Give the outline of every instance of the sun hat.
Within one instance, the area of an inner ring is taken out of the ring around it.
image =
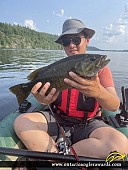
[[[77,19],[68,19],[64,22],[62,30],[62,34],[59,36],[57,40],[55,40],[56,43],[60,43],[61,45],[61,40],[64,35],[73,34],[77,34],[81,32],[82,32],[87,36],[89,37],[87,38],[92,38],[92,37],[95,33],[96,32],[92,29],[87,28],[84,24],[84,23]]]

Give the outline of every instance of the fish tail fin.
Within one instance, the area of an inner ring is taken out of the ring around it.
[[[23,101],[27,98],[30,93],[30,90],[27,89],[25,85],[24,87],[24,84],[19,84],[14,86],[13,86],[8,89],[12,92],[12,93],[16,95],[17,99],[19,105],[23,103]]]

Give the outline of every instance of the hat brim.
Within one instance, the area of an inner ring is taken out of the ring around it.
[[[82,28],[78,29],[71,29],[66,31],[59,36],[57,40],[55,40],[55,42],[61,44],[61,40],[64,35],[68,35],[81,33],[82,32],[86,34],[89,39],[91,39],[95,33],[95,31],[91,29],[87,28]]]

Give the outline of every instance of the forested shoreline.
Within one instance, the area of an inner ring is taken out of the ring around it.
[[[54,42],[54,40],[58,37],[57,35],[47,34],[49,33],[38,32],[25,27],[21,27],[20,25],[13,25],[5,23],[1,23],[0,21],[0,48],[22,48],[39,49],[56,50],[61,50],[62,48],[62,46]]]

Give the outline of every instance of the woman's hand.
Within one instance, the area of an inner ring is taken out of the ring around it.
[[[98,73],[96,76],[92,77],[89,79],[85,79],[76,75],[75,73],[71,72],[69,72],[69,74],[73,79],[74,81],[71,80],[66,78],[65,77],[64,82],[75,88],[85,95],[85,96],[97,98],[100,96],[101,92],[101,88],[100,88],[101,86],[100,81],[98,75]]]
[[[41,87],[43,85],[41,84],[43,83],[39,82],[32,88],[31,92],[38,101],[40,103],[44,105],[48,105],[55,101],[59,94],[60,93],[55,91],[57,90],[54,88],[52,88],[52,89],[46,97],[46,93],[50,86],[50,84],[48,81],[42,88]],[[42,89],[38,92],[38,91],[40,88]]]
[[[78,76],[74,73],[73,72],[69,72],[69,74],[73,80],[71,80],[66,78],[65,77],[64,82],[75,88],[85,95],[85,96],[92,97],[93,97],[98,101],[99,105],[103,107],[104,109],[112,111],[116,111],[119,107],[120,103],[120,101],[116,93],[116,91],[114,87],[108,87],[104,88],[100,83],[100,81],[98,75],[98,73],[96,76],[92,77],[89,79],[85,79]]]

